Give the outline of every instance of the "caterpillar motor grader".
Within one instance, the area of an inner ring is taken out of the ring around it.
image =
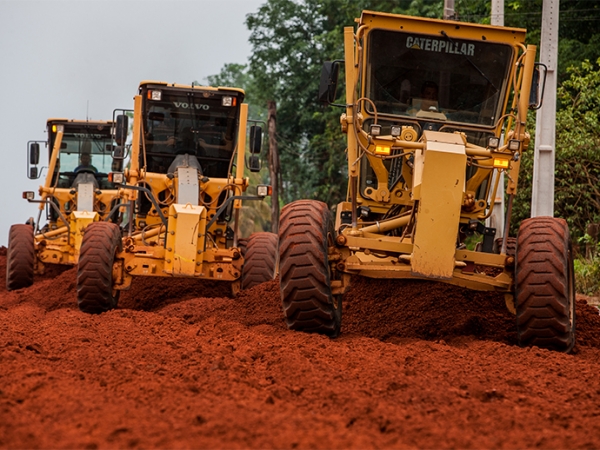
[[[340,121],[343,132],[347,134],[348,191],[346,201],[338,204],[332,220],[328,206],[318,201],[300,200],[283,207],[280,224],[280,292],[288,328],[337,336],[341,330],[341,296],[349,288],[351,276],[378,278],[435,280],[475,290],[504,293],[507,307],[516,317],[519,343],[569,352],[575,343],[574,274],[568,227],[563,219],[538,216],[521,222],[517,237],[508,237],[512,203],[517,190],[521,156],[527,154],[530,136],[526,129],[527,112],[540,106],[545,75],[544,66],[535,62],[536,47],[525,43],[526,30],[364,11],[355,28],[344,28],[345,101]],[[495,239],[496,230],[483,225],[494,207],[499,172],[506,173],[508,201],[502,239]],[[340,61],[324,63],[319,98],[330,105],[335,99]],[[466,244],[479,240],[476,246]]]
[[[34,200],[35,192],[24,192],[22,196],[31,202],[40,204],[37,221],[31,219],[25,224],[16,224],[10,227],[7,260],[6,286],[8,290],[23,288],[33,284],[34,274],[43,274],[46,264],[76,265],[78,261],[84,229],[94,221],[109,221],[116,224],[120,218],[116,205],[118,191],[108,179],[108,173],[114,169],[112,154],[113,149],[112,122],[107,121],[73,120],[53,118],[47,120],[47,141],[43,142],[49,150],[49,163],[44,185],[39,188],[41,200]],[[40,141],[29,141],[28,176],[31,180],[39,178],[42,170],[38,168],[40,157]],[[41,226],[43,212],[48,223]]]
[[[240,237],[239,224],[242,201],[261,200],[270,193],[270,186],[262,185],[256,187],[256,195],[243,195],[249,186],[249,179],[243,176],[245,167],[254,172],[259,171],[262,130],[258,125],[248,126],[248,105],[244,102],[244,90],[233,88],[171,84],[163,82],[143,81],[134,99],[133,120],[130,147],[125,145],[129,127],[127,113],[116,116],[115,139],[118,145],[117,158],[129,157],[129,166],[122,173],[112,172],[112,180],[120,185],[126,217],[123,238],[116,224],[105,222],[94,223],[85,230],[77,276],[77,293],[80,310],[91,313],[100,313],[116,307],[120,291],[130,288],[133,277],[143,276],[162,277],[184,277],[229,282],[234,293],[275,277],[277,266],[277,234],[264,232],[254,233],[242,245],[238,243]],[[246,143],[249,136],[249,154],[246,158]]]

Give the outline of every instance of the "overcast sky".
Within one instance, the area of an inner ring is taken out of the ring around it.
[[[44,179],[30,181],[26,174],[27,144],[28,140],[46,140],[45,125],[48,118],[111,120],[113,109],[133,109],[133,98],[141,80],[155,80],[188,84],[195,80],[206,84],[206,76],[218,74],[225,63],[246,63],[250,54],[249,33],[245,24],[246,15],[255,12],[267,0],[0,0],[0,154],[2,158],[0,165],[0,246],[7,246],[10,225],[25,222],[29,216],[37,216],[37,207],[22,199],[22,192],[28,190],[37,192]],[[45,149],[42,158],[47,159]]]

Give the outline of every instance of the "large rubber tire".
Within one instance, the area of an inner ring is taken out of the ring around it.
[[[516,297],[517,327],[519,342],[522,346],[536,346],[566,352],[571,351],[575,343],[575,288],[573,259],[568,226],[565,220],[551,217],[536,217],[522,221],[517,240],[516,273]]]
[[[82,242],[77,274],[77,299],[80,310],[86,313],[95,314],[105,312],[117,306],[120,291],[113,289],[113,266],[116,254],[122,250],[122,245],[120,229],[117,225],[109,222],[94,222],[86,227]]]
[[[328,259],[328,247],[333,245],[333,225],[329,209],[325,203],[309,200],[299,200],[285,206],[282,211],[279,236],[280,280],[280,290],[284,314],[288,328],[308,332],[315,332],[334,337],[340,334],[342,308],[340,295],[333,296],[331,289],[331,277]]]
[[[35,254],[33,228],[29,225],[23,224],[17,224],[10,227],[8,244],[6,274],[6,287],[9,291],[30,286],[33,284],[34,276],[34,270]]]
[[[240,238],[239,240],[238,238],[238,243],[237,245],[243,257],[245,257],[245,254],[246,252],[249,239],[250,238]]]
[[[507,241],[506,254],[508,256],[516,256],[517,239],[513,237],[507,237]],[[494,253],[499,254],[501,250],[502,246],[503,238],[497,238],[494,243]]]
[[[273,280],[276,277],[278,268],[278,235],[268,232],[259,232],[251,234],[248,239],[243,253],[245,261],[242,272],[241,285],[241,290],[248,289],[261,283]]]

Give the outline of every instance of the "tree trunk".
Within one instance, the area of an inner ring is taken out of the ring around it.
[[[590,238],[590,242],[587,242],[585,247],[586,251],[586,257],[592,259],[596,254],[596,250],[598,242],[598,236],[599,232],[600,224],[596,223],[592,223],[587,225],[587,233]]]
[[[272,189],[271,203],[271,216],[272,232],[277,234],[279,226],[279,173],[280,173],[278,149],[276,135],[276,105],[275,101],[268,101],[268,127],[269,143],[268,160],[270,177]]]

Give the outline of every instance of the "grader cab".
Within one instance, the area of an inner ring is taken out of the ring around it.
[[[124,172],[111,173],[113,181],[118,182],[126,204],[123,213],[127,217],[122,238],[118,226],[106,222],[94,224],[85,231],[77,277],[78,305],[84,312],[99,313],[116,307],[120,291],[130,288],[133,277],[143,276],[162,277],[184,277],[229,282],[233,293],[274,278],[277,270],[277,235],[265,232],[254,233],[241,245],[239,225],[242,201],[261,200],[270,194],[270,186],[256,186],[256,195],[243,195],[249,187],[249,179],[244,176],[244,167],[256,172],[260,170],[259,154],[262,140],[262,129],[256,125],[248,127],[248,106],[244,102],[244,91],[236,88],[192,86],[146,81],[140,84],[138,93],[134,98],[133,121],[130,147],[127,138],[129,125],[128,114],[117,115],[115,140],[119,146],[117,153],[120,158],[130,157],[130,163]],[[250,154],[246,157],[246,145],[248,137]]]
[[[84,230],[90,223],[98,221],[109,221],[118,227],[120,217],[116,205],[118,201],[118,192],[113,183],[109,181],[108,174],[113,168],[113,157],[112,122],[104,121],[49,119],[47,123],[47,141],[30,141],[28,148],[28,175],[30,179],[38,179],[46,167],[40,168],[40,143],[49,148],[49,159],[44,185],[39,187],[40,200],[35,200],[35,192],[24,192],[22,196],[30,202],[40,204],[37,220],[30,219],[26,224],[14,224],[9,231],[9,246],[7,258],[7,288],[11,290],[26,287],[33,283],[34,274],[43,274],[47,264],[74,265],[78,263]]]
[[[567,351],[573,347],[575,326],[573,265],[567,222],[553,217],[538,217],[522,221],[517,238],[509,236],[512,202],[516,195],[521,156],[528,155],[530,136],[526,129],[527,112],[540,106],[545,69],[535,62],[536,47],[525,43],[525,30],[364,11],[355,30],[346,27],[344,34],[345,99],[341,119],[342,131],[347,134],[348,178],[347,200],[337,205],[333,222],[327,204],[302,199],[283,208],[280,226],[280,264],[281,296],[287,324],[292,329],[320,332],[335,337],[341,330],[341,295],[349,288],[351,275],[378,278],[435,280],[471,289],[504,293],[508,309],[516,314],[519,343]],[[495,239],[497,230],[484,225],[492,213],[501,171],[506,174],[508,203],[501,239]],[[324,63],[319,97],[326,103],[335,102],[337,78],[342,62]]]

